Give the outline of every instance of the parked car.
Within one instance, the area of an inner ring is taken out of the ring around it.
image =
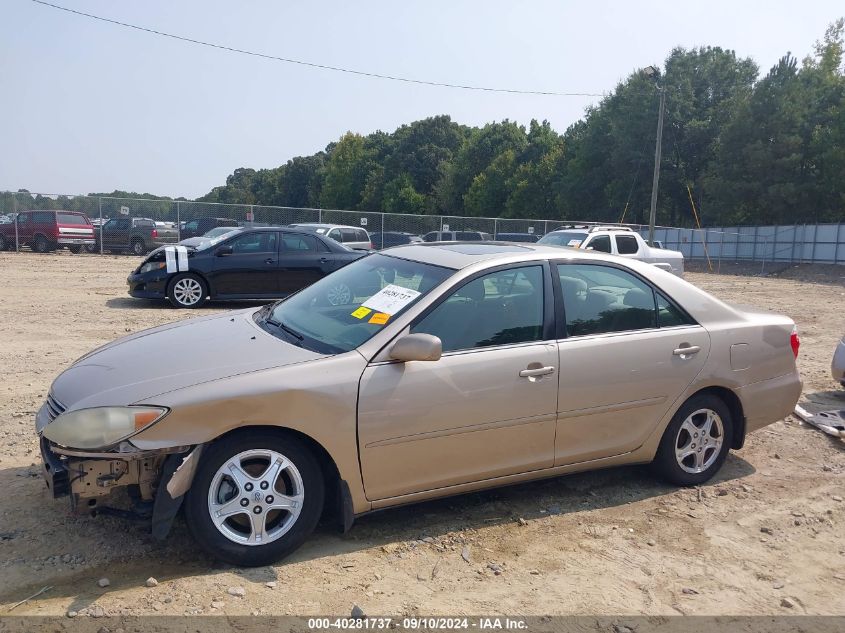
[[[52,210],[32,210],[19,213],[12,224],[0,224],[0,250],[15,249],[16,235],[19,246],[28,246],[37,252],[48,252],[61,248],[65,248],[74,253],[79,253],[83,247],[94,245],[94,228],[86,215],[76,211]]]
[[[326,236],[353,249],[366,251],[373,250],[374,247],[369,234],[365,229],[358,227],[342,225],[313,223],[297,223],[289,226],[302,230],[307,231]]]
[[[175,308],[198,308],[208,300],[270,299],[288,296],[328,274],[365,255],[327,238],[294,229],[257,228],[236,230],[206,241],[195,247],[182,245],[160,248],[150,254],[128,278],[129,294],[134,297],[148,299],[168,299]],[[326,300],[330,305],[348,303],[352,288],[335,284]]]
[[[423,236],[424,242],[455,241],[485,241],[494,240],[491,234],[479,231],[432,231]]]
[[[533,233],[497,233],[495,240],[500,241],[519,242],[534,243],[538,241],[541,236]]]
[[[831,366],[832,377],[844,387],[845,387],[845,337],[844,335],[838,344],[834,354]]]
[[[379,232],[370,235],[372,244],[375,249],[382,249],[396,246],[422,242],[422,238],[418,235],[406,232]]]
[[[136,255],[140,256],[160,246],[168,244],[175,244],[178,240],[178,234],[176,228],[169,228],[157,225],[152,219],[136,217],[134,218],[120,217],[110,219],[101,227],[95,228],[96,242],[90,250],[99,251],[102,239],[102,249],[113,252],[130,252]]]
[[[153,534],[162,539],[181,505],[195,540],[213,556],[238,565],[268,565],[296,549],[310,534],[325,510],[335,513],[344,530],[367,511],[594,468],[647,463],[665,480],[681,486],[700,485],[718,472],[731,448],[741,448],[748,434],[791,414],[803,387],[796,366],[797,334],[790,318],[728,305],[661,268],[596,252],[531,245],[489,244],[413,244],[360,258],[282,302],[179,321],[125,337],[85,355],[54,381],[36,418],[46,480],[54,497],[69,495],[72,507],[89,512],[107,503],[110,492],[131,485],[142,503],[153,501]],[[367,294],[350,293],[341,301],[325,301],[338,287],[366,287],[379,280]]]
[[[641,236],[629,228],[609,225],[610,226],[568,226],[557,229],[543,236],[537,243],[597,251],[643,261],[664,269],[679,276],[684,276],[684,257],[681,252],[650,247]]]
[[[213,228],[224,227],[236,227],[240,224],[235,220],[230,218],[220,218],[205,217],[186,221],[180,225],[180,238],[184,239],[203,235]]]
[[[13,222],[13,218],[7,215],[3,214],[4,215],[0,215],[0,224],[9,224]]]
[[[210,230],[202,236],[184,239],[179,242],[180,245],[197,247],[206,242],[226,234],[242,230],[242,227],[218,227]]]

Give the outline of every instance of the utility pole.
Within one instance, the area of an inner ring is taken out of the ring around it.
[[[656,217],[656,210],[662,148],[662,138],[665,103],[665,88],[658,85],[659,99],[659,109],[656,139],[654,170],[649,219],[649,245],[653,247],[654,241],[654,237]]]

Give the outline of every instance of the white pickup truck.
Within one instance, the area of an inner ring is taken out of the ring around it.
[[[684,258],[681,252],[649,246],[640,234],[627,227],[609,226],[567,226],[555,230],[542,237],[537,243],[541,244],[556,245],[598,251],[640,260],[664,269],[683,278],[684,268]]]

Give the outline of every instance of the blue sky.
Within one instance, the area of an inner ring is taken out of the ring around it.
[[[441,113],[470,126],[507,118],[526,124],[533,118],[546,119],[563,132],[597,98],[508,95],[418,86],[295,66],[195,46],[83,18],[23,0],[1,0],[0,5],[0,143],[0,188],[60,193],[123,190],[196,198],[220,183],[237,167],[272,168],[297,155],[311,154],[346,132],[391,131],[402,124]],[[788,51],[803,58],[831,22],[845,12],[841,1],[763,2],[710,0],[703,3],[655,1],[528,2],[470,1],[315,2],[190,0],[178,1],[53,0],[56,4],[130,23],[239,48],[361,70],[445,82],[552,91],[604,93],[637,68],[662,62],[674,46],[718,45],[754,59],[764,72]]]

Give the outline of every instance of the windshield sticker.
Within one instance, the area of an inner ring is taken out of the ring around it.
[[[351,313],[351,317],[352,316],[358,319],[362,319],[371,313],[372,311],[371,309],[362,306],[357,309]]]
[[[389,284],[365,301],[361,306],[389,315],[393,315],[400,311],[407,305],[420,296],[420,292],[392,284]]]
[[[571,241],[570,239],[567,245],[571,247],[578,248],[582,242],[583,240],[572,239]]]
[[[368,323],[372,324],[383,325],[390,319],[390,315],[388,314],[377,312],[369,319]]]

